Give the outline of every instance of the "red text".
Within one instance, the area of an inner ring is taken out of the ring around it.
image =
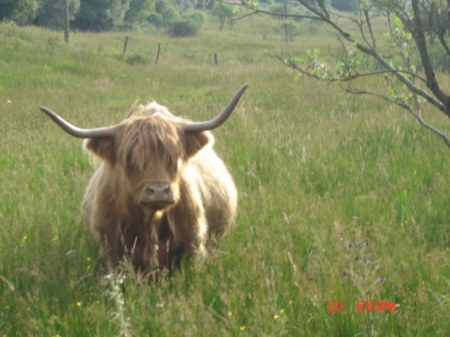
[[[359,311],[369,310],[370,311],[385,311],[383,310],[392,311],[396,311],[396,304],[395,302],[391,303],[389,302],[375,301],[357,301],[356,304],[356,309]]]

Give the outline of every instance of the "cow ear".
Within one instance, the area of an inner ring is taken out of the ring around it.
[[[115,154],[114,137],[104,137],[102,138],[91,138],[86,141],[85,145],[86,149],[91,151],[103,159],[106,160],[112,164],[114,164],[116,159]]]
[[[188,158],[193,156],[201,149],[209,143],[211,142],[211,137],[208,132],[196,132],[192,133],[185,133],[186,153]]]

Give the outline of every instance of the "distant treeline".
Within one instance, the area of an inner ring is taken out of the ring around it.
[[[0,21],[5,21],[20,25],[34,25],[46,27],[53,29],[63,29],[64,23],[65,4],[68,3],[70,24],[72,30],[92,31],[96,32],[116,30],[129,31],[144,27],[160,30],[165,30],[170,36],[188,36],[195,35],[207,16],[212,16],[217,20],[219,29],[223,29],[226,22],[243,8],[240,0],[0,0]],[[285,13],[284,4],[286,3],[291,13],[301,10],[301,5],[293,0],[259,0],[260,7],[276,13]],[[354,11],[358,9],[360,0],[327,0],[328,4],[339,10]],[[308,5],[318,5],[314,0],[308,0]]]
[[[90,31],[131,30],[137,27],[148,26],[158,29],[166,29],[171,25],[180,26],[180,21],[190,21],[191,28],[196,29],[202,24],[205,15],[210,14],[219,18],[231,16],[233,6],[229,4],[222,4],[217,0],[68,0],[71,29]],[[36,25],[56,29],[64,29],[65,0],[0,0],[0,21],[6,21],[21,25]]]

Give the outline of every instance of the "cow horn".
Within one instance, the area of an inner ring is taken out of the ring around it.
[[[211,130],[220,126],[226,121],[233,111],[241,97],[244,93],[248,86],[247,83],[238,91],[234,97],[230,102],[226,108],[217,116],[213,119],[209,121],[201,122],[195,122],[188,124],[183,124],[182,126],[183,130],[187,133],[199,132],[204,131]]]
[[[68,122],[52,111],[44,107],[40,107],[40,110],[47,114],[53,121],[65,131],[69,134],[75,137],[82,138],[94,138],[111,137],[115,135],[115,131],[114,127],[106,127],[90,129],[83,129],[76,127]]]

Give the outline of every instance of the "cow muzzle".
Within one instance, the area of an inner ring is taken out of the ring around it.
[[[148,185],[147,185],[142,189],[140,197],[140,204],[149,207],[156,209],[162,209],[174,203],[174,194],[172,190],[171,185],[166,183],[153,183]]]

